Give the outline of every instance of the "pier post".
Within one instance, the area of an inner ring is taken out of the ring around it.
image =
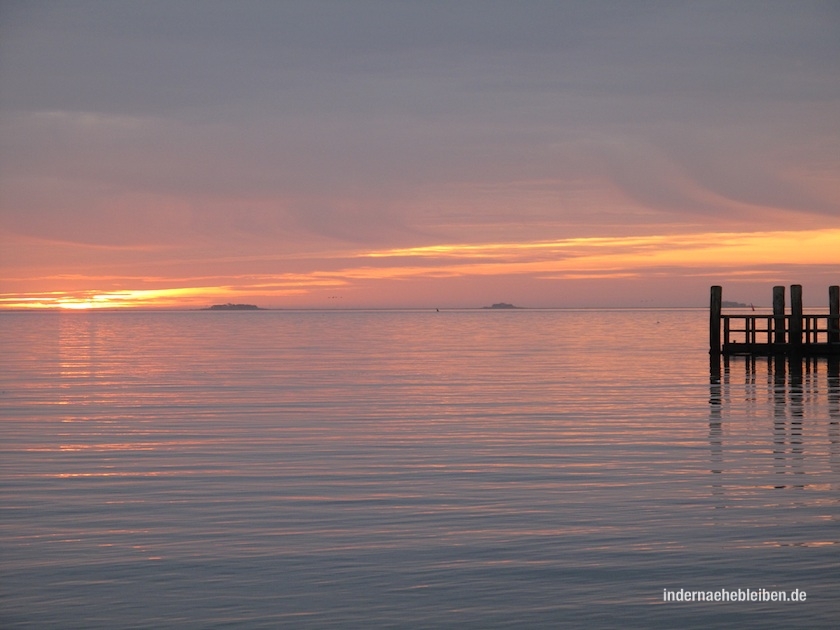
[[[829,287],[829,318],[828,329],[829,327],[828,339],[829,343],[840,343],[840,286],[834,285]]]
[[[722,287],[716,285],[711,287],[710,300],[710,353],[717,356],[721,351],[721,323],[722,301]]]
[[[791,312],[789,336],[789,343],[795,346],[802,346],[803,318],[802,285],[791,285],[790,289],[791,293]]]
[[[774,344],[785,344],[785,286],[775,286],[773,290],[774,337]]]

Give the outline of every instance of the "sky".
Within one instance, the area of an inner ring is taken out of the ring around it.
[[[271,308],[474,308],[502,301],[526,307],[707,306],[709,284],[723,284],[724,299],[770,305],[773,284],[803,284],[806,306],[827,304],[827,286],[840,283],[840,2],[762,1],[315,0],[239,1],[197,0],[3,0],[0,4],[0,308],[88,307],[197,308],[228,301]]]

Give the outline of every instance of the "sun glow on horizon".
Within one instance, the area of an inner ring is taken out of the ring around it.
[[[89,309],[96,308],[96,304],[92,302],[88,301],[80,302],[73,301],[69,299],[63,299],[58,301],[58,307],[62,309],[77,310],[84,310]]]
[[[194,277],[129,276],[88,277],[76,275],[66,279],[73,287],[50,286],[48,290],[0,294],[0,308],[81,310],[139,308],[200,308],[215,303],[258,299],[272,302],[294,299],[301,303],[313,296],[325,297],[331,291],[351,291],[363,283],[385,296],[392,293],[396,282],[414,279],[423,280],[502,276],[549,280],[594,281],[648,278],[717,277],[767,279],[767,268],[818,266],[828,268],[838,264],[836,251],[840,250],[840,227],[817,230],[740,233],[709,233],[615,237],[592,237],[500,243],[431,244],[414,247],[341,252],[329,257],[313,257],[309,270],[275,273],[241,273]],[[108,290],[95,287],[106,282],[143,283],[147,286],[167,282],[170,287]],[[65,284],[54,274],[43,278],[19,279],[15,282]],[[282,259],[266,256],[263,264],[283,265]],[[209,258],[207,267],[218,263]],[[185,286],[171,287],[177,281]]]
[[[223,290],[218,287],[187,287],[179,288],[108,291],[95,291],[89,290],[61,292],[52,292],[41,294],[28,294],[23,296],[0,295],[0,308],[49,309],[54,308],[65,310],[119,309],[141,307],[162,308],[188,305],[197,298],[203,300],[210,294],[217,296],[222,294]],[[224,293],[232,293],[229,288],[225,288]]]

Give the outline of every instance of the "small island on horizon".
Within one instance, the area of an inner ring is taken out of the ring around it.
[[[489,306],[481,307],[484,309],[516,309],[521,308],[511,304],[502,302],[500,303],[496,303],[488,307]]]
[[[259,307],[255,305],[249,304],[239,304],[228,303],[224,304],[217,304],[201,310],[264,310]]]

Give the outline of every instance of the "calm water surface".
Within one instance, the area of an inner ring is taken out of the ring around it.
[[[733,358],[719,378],[710,378],[706,311],[517,311],[0,313],[0,534],[0,626],[7,628],[318,628],[673,627],[834,628],[840,609],[840,381],[837,364],[821,360],[797,365]],[[664,603],[662,589],[724,589],[806,590],[805,603]]]

